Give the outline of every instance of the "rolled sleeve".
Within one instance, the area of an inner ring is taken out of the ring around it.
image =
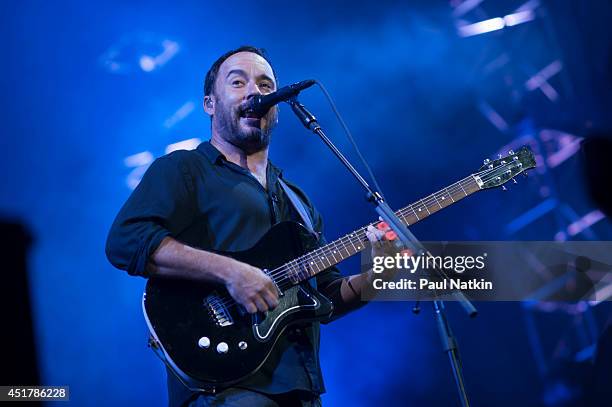
[[[106,255],[111,264],[120,269],[125,270],[131,275],[147,277],[147,265],[150,256],[157,248],[165,237],[170,236],[175,237],[194,220],[194,186],[185,163],[180,154],[174,153],[154,161],[146,172],[138,186],[132,193],[119,212],[112,225],[106,241]]]

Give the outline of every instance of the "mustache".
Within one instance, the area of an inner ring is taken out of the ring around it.
[[[268,116],[272,116],[275,112],[277,108],[276,106],[271,107],[265,114],[256,114],[252,109],[248,107],[246,102],[237,106],[236,110],[239,117],[251,117],[260,119],[263,118],[267,118]]]

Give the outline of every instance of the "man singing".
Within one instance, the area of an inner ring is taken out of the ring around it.
[[[281,178],[301,200],[323,245],[321,217],[305,194],[297,187],[283,178],[282,172],[269,161],[268,154],[271,133],[277,121],[278,109],[274,106],[262,118],[245,108],[245,103],[254,96],[274,92],[277,87],[276,75],[264,50],[245,45],[220,56],[205,76],[203,109],[211,118],[211,140],[200,144],[194,151],[177,151],[157,159],[150,167],[115,219],[107,240],[106,252],[110,263],[132,275],[168,277],[201,281],[224,286],[232,297],[249,313],[264,312],[277,306],[279,293],[273,281],[260,269],[234,259],[213,253],[217,251],[233,252],[250,248],[276,223],[290,220],[303,223],[299,212],[279,183]],[[319,364],[319,323],[310,323],[289,329],[283,333],[263,366],[241,383],[213,394],[190,392],[170,370],[167,375],[170,406],[320,406],[320,394],[325,391]],[[330,321],[362,305],[359,294],[370,278],[369,272],[343,278],[337,269],[333,267],[318,274],[315,278],[317,289],[333,301],[334,310]],[[369,227],[368,236],[376,251],[382,251],[380,241],[386,231]]]

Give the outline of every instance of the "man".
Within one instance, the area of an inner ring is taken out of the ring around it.
[[[281,171],[267,159],[271,133],[277,121],[278,110],[275,106],[261,118],[244,109],[246,100],[256,95],[271,93],[277,89],[276,76],[264,51],[247,45],[222,55],[206,74],[203,108],[211,117],[211,140],[200,144],[195,151],[178,151],[157,159],[151,166],[116,218],[108,237],[106,252],[111,263],[132,275],[169,277],[197,280],[224,285],[232,297],[250,313],[264,312],[277,306],[279,293],[271,279],[258,268],[209,251],[240,251],[251,247],[275,223],[285,220],[301,221],[299,213],[279,184],[279,178],[284,180],[305,205],[315,230],[321,234],[323,228],[321,217],[301,190],[283,178]],[[319,395],[324,391],[318,356],[319,323],[312,323],[289,329],[281,336],[268,360],[256,373],[237,385],[214,395],[191,393],[168,371],[169,404],[274,406],[281,405],[320,405]],[[343,278],[335,267],[316,275],[317,288],[335,303],[331,320],[361,306],[360,291],[368,283],[370,275],[365,273]],[[367,237],[373,242],[379,242],[386,231],[370,228]],[[381,243],[372,246],[382,251]]]

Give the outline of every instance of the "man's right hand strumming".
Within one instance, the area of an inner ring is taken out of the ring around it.
[[[148,268],[151,275],[166,277],[174,277],[221,283],[225,285],[232,298],[250,313],[265,312],[277,306],[279,294],[276,286],[272,280],[260,269],[228,257],[202,250],[193,248],[178,241],[171,237],[166,237],[151,257]]]
[[[278,305],[278,298],[279,294],[276,286],[269,276],[268,276],[260,269],[249,265],[245,263],[233,260],[234,261],[230,264],[231,270],[226,278],[225,284],[228,291],[235,301],[242,305],[249,313],[264,312],[274,308]]]

